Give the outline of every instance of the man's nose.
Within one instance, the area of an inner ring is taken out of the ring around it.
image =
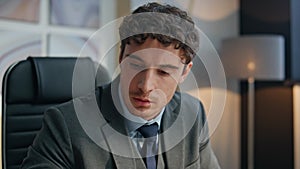
[[[145,94],[146,93],[150,92],[155,89],[155,70],[153,69],[146,69],[141,72],[140,71],[139,79],[138,88],[142,90]]]

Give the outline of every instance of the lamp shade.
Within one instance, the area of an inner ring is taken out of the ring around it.
[[[222,43],[221,54],[221,58],[227,77],[243,79],[253,78],[257,80],[284,80],[284,64],[285,66],[284,57],[284,38],[279,35],[248,35],[234,38],[225,39]]]

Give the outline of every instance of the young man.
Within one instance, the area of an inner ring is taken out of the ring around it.
[[[192,60],[195,55],[199,45],[199,36],[192,20],[185,12],[175,7],[154,3],[150,3],[136,9],[131,16],[125,17],[119,29],[121,40],[121,49],[119,60],[121,73],[112,83],[98,88],[95,93],[82,97],[76,98],[69,102],[49,109],[45,114],[43,127],[30,148],[28,154],[23,163],[22,168],[138,168],[152,168],[196,168],[211,169],[220,168],[210,146],[207,125],[204,111],[202,105],[197,99],[177,91],[178,85],[184,81],[193,66]]]

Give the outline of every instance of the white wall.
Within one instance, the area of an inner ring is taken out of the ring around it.
[[[232,80],[227,79],[227,97],[223,114],[222,118],[217,128],[213,134],[211,139],[213,148],[222,168],[225,169],[240,169],[240,103],[239,88],[238,81]],[[194,0],[196,1],[191,1],[189,7],[191,15],[192,13],[198,20],[198,24],[202,30],[208,37],[212,42],[216,49],[219,50],[220,49],[222,40],[227,37],[238,36],[239,32],[238,13],[239,7],[238,0]],[[206,93],[206,89],[199,88],[199,93]],[[209,102],[202,97],[204,103]]]
[[[212,145],[219,160],[220,164],[223,169],[240,169],[240,103],[239,88],[238,81],[227,79],[227,98],[223,116],[219,124],[212,137]],[[239,32],[238,13],[238,0],[198,0],[194,2],[193,9],[193,14],[200,19],[199,23],[202,29],[207,35],[215,46],[218,51],[221,46],[221,41],[227,37],[238,36]],[[200,93],[203,92],[201,88],[200,89]]]

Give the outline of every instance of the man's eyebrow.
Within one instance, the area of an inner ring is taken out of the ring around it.
[[[166,68],[175,69],[179,69],[179,67],[173,65],[167,64],[162,64],[164,65],[159,65],[160,68]]]
[[[142,62],[143,62],[145,61],[136,55],[130,54],[126,54],[125,56],[130,58],[138,60]]]
[[[180,69],[178,68],[180,67],[169,64],[160,64],[162,65],[158,65],[158,67],[163,68],[176,69]],[[138,60],[142,62],[144,62],[144,60],[139,57],[139,56],[131,54],[126,54],[125,56],[130,58]]]

